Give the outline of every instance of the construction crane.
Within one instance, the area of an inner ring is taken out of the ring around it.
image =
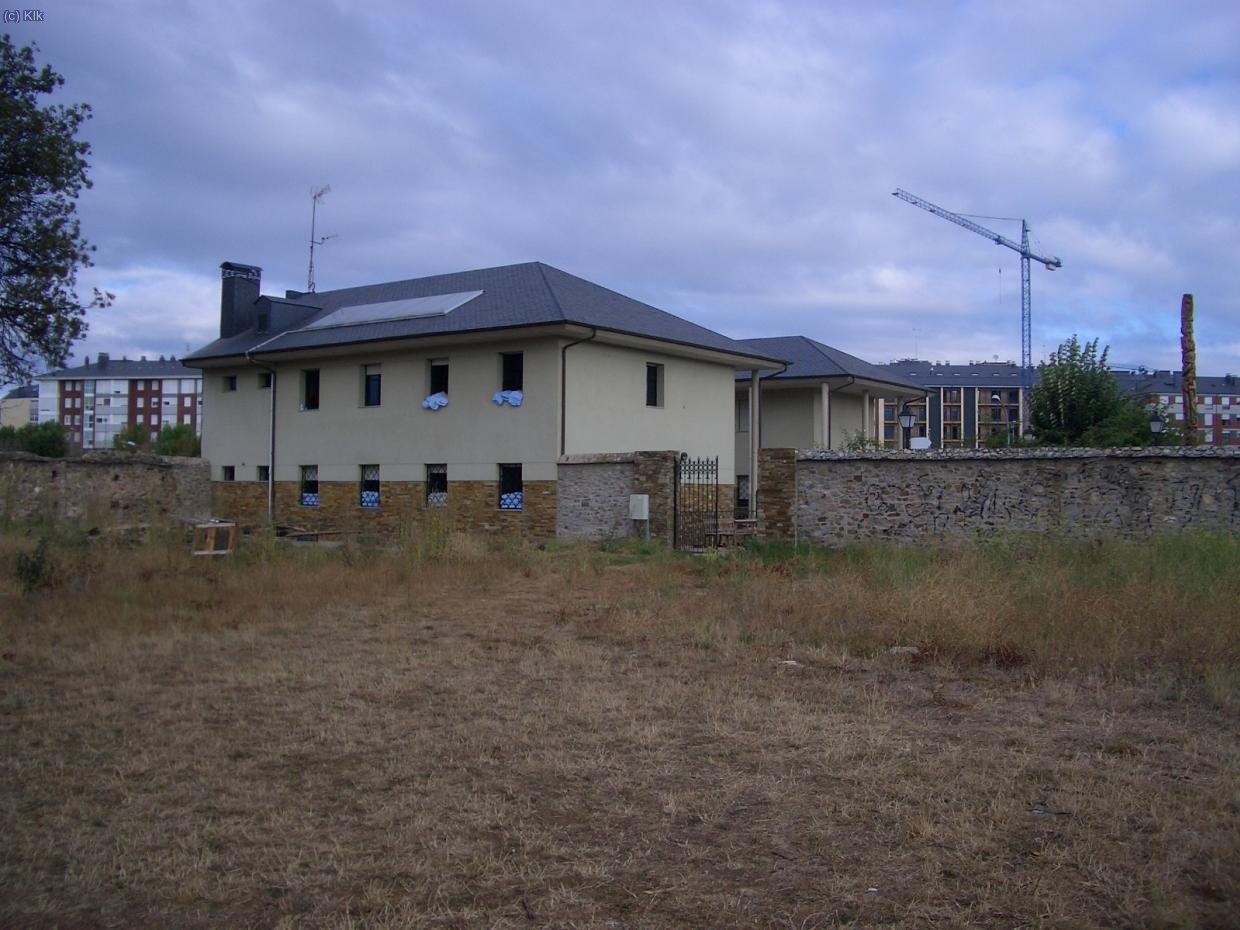
[[[1032,252],[1029,245],[1029,229],[1027,221],[1021,219],[1021,241],[1018,243],[983,226],[961,215],[949,211],[898,188],[892,195],[898,198],[976,233],[996,243],[1016,251],[1021,257],[1021,355],[1022,385],[1026,400],[1032,383],[1031,334],[1031,297],[1030,260],[1036,260],[1052,271],[1063,266],[1059,257],[1045,257]],[[1026,411],[1022,418],[1027,426],[1027,403],[1022,403],[1022,409]]]

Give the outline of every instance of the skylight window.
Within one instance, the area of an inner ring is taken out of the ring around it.
[[[391,321],[437,317],[445,315],[480,295],[484,291],[471,291],[342,307],[303,327],[303,331],[349,326]]]

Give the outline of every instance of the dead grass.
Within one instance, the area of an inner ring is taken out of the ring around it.
[[[253,541],[231,561],[193,561],[171,535],[134,547],[55,538],[48,587],[23,594],[9,566],[34,540],[8,535],[0,549],[0,926],[35,927],[1098,927],[1229,927],[1240,909],[1240,709],[1236,706],[1237,562],[1234,540],[1182,540],[1174,554],[1195,564],[1138,584],[1169,551],[1006,544],[969,553],[862,550],[828,555],[769,551],[705,559],[581,547],[540,552],[449,538],[400,550],[291,548]],[[919,645],[919,655],[890,655],[889,645]]]

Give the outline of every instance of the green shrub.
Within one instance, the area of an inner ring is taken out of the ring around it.
[[[19,428],[9,427],[0,428],[0,450],[9,451],[22,451],[50,458],[62,458],[67,454],[68,448],[67,438],[61,425],[52,421],[38,424],[28,424]]]
[[[135,451],[148,449],[149,443],[149,433],[145,427],[134,424],[130,424],[122,428],[113,438],[113,448],[122,451]]]
[[[188,424],[164,426],[155,441],[154,450],[157,454],[169,456],[199,457],[201,453],[201,443],[199,438]]]

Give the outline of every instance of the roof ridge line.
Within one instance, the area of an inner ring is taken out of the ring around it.
[[[560,314],[563,321],[568,322],[568,316],[555,291],[547,278],[545,272],[546,264],[536,259],[533,263],[537,268],[541,279],[557,310]]]

